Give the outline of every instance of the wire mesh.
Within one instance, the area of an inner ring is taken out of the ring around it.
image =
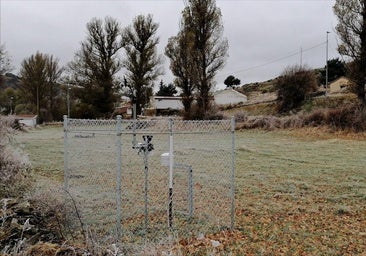
[[[85,229],[90,230],[103,240],[113,239],[125,244],[134,244],[148,241],[159,241],[173,232],[178,238],[213,232],[233,227],[234,215],[234,176],[235,168],[233,159],[234,155],[234,132],[232,120],[196,121],[187,121],[167,119],[145,120],[84,120],[66,118],[64,123],[65,139],[65,188],[69,198],[70,210],[69,217],[71,225],[82,225]],[[169,157],[169,164],[165,163],[162,156]],[[168,183],[171,172],[173,180],[172,186]]]

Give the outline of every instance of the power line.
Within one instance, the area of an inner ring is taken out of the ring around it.
[[[258,65],[243,69],[238,70],[230,73],[233,74],[244,72],[255,69],[263,67],[271,64],[276,63],[281,61],[292,57],[297,55],[301,53],[301,51],[296,51],[298,52],[279,58],[275,59],[271,61]],[[321,42],[323,43],[318,44],[306,49],[302,49],[302,53],[305,52],[306,52],[324,45],[327,43],[325,42]],[[223,75],[217,75],[220,76],[225,76],[225,74]]]

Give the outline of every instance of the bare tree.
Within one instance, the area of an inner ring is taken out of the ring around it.
[[[219,70],[224,66],[227,55],[228,46],[228,42],[223,36],[223,28],[220,8],[216,6],[216,0],[189,0],[188,4],[183,11],[183,22],[184,30],[189,31],[193,36],[193,54],[197,69],[197,83],[198,97],[197,101],[199,109],[198,116],[203,117],[210,108],[211,92],[214,85],[214,78],[218,70]]]
[[[76,96],[80,99],[81,103],[79,106],[79,116],[91,118],[97,117],[106,116],[113,112],[114,105],[118,84],[116,76],[117,72],[121,69],[121,63],[118,59],[117,53],[122,46],[120,35],[121,29],[119,23],[113,18],[107,16],[104,20],[93,18],[87,25],[87,37],[81,44],[81,49],[75,55],[74,59],[69,65],[71,83],[77,85],[79,89],[76,89]]]
[[[57,83],[61,75],[63,70],[59,67],[58,60],[51,55],[39,53],[38,52],[34,55],[32,55],[28,58],[24,59],[21,65],[20,75],[21,77],[21,84],[20,88],[23,102],[30,102],[32,110],[36,112],[40,121],[46,120],[53,120],[53,115],[55,110],[54,101],[55,98],[59,92],[58,83]],[[39,110],[44,109],[46,115]]]
[[[170,58],[170,68],[175,78],[174,82],[177,87],[181,89],[182,102],[184,107],[184,115],[185,119],[189,119],[191,116],[191,111],[192,103],[194,99],[194,92],[196,88],[197,76],[197,68],[195,67],[196,63],[194,62],[193,53],[193,34],[186,30],[182,29],[176,36],[169,38],[168,43],[165,49],[166,56]]]
[[[141,110],[149,101],[149,99],[153,92],[154,82],[161,73],[160,66],[161,61],[158,56],[156,47],[159,41],[159,37],[155,37],[159,25],[153,21],[152,15],[139,15],[133,20],[133,24],[124,29],[122,34],[123,44],[126,55],[126,60],[122,63],[127,72],[125,78],[123,85],[127,87],[130,91],[128,93],[130,96],[135,95],[136,110],[137,114],[141,114]]]
[[[355,91],[364,109],[366,106],[365,88],[366,84],[366,0],[337,0],[333,8],[339,22],[336,28],[342,42],[338,49],[340,54],[348,56],[352,59],[351,69],[350,75],[356,84]]]

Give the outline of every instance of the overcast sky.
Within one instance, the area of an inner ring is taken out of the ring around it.
[[[244,83],[263,81],[276,77],[288,66],[303,63],[315,68],[325,66],[326,58],[326,32],[329,31],[329,59],[339,57],[337,50],[337,38],[334,28],[337,22],[332,10],[335,0],[217,0],[217,6],[221,9],[224,28],[224,36],[229,40],[229,55],[225,67],[216,75],[217,89],[224,88],[223,81],[229,74],[237,77]],[[160,24],[157,34],[160,38],[158,50],[162,56],[169,37],[176,35],[178,31],[180,16],[184,6],[184,0],[74,0],[1,0],[1,20],[0,43],[5,45],[6,50],[11,57],[15,68],[14,73],[18,73],[21,61],[38,51],[44,53],[51,54],[60,59],[60,64],[64,65],[73,59],[74,53],[80,49],[80,42],[86,38],[86,24],[94,17],[103,18],[108,15],[117,19],[123,27],[129,25],[135,16],[141,14],[153,14],[154,21]],[[172,82],[173,77],[169,70],[169,60],[165,58],[165,75],[161,77],[166,83]]]

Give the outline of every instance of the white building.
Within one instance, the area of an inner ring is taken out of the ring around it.
[[[182,102],[182,97],[172,96],[152,96],[150,104],[152,109],[156,110],[157,114],[167,110],[179,111],[184,109]],[[216,105],[233,105],[247,102],[247,96],[232,89],[226,89],[224,90],[217,91],[213,94],[214,100]]]
[[[223,89],[225,90],[216,91],[214,94],[214,99],[216,104],[219,105],[233,105],[247,102],[247,96],[232,89]]]
[[[153,96],[151,99],[151,107],[156,110],[156,113],[160,113],[162,111],[166,110],[170,110],[179,111],[184,109],[184,107],[182,103],[182,97],[170,96]]]
[[[29,127],[36,127],[37,123],[37,115],[18,115],[14,116],[16,120],[18,120],[20,124],[22,124]]]

